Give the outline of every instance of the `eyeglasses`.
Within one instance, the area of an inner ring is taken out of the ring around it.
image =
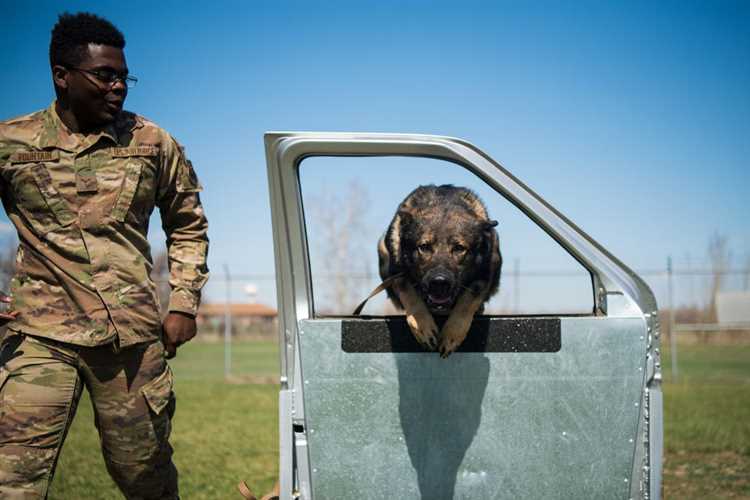
[[[136,86],[138,79],[125,73],[120,73],[108,68],[104,68],[91,70],[75,67],[67,67],[71,70],[74,70],[92,75],[100,82],[109,86],[110,87],[114,85],[118,80],[123,82],[128,88],[132,88]]]

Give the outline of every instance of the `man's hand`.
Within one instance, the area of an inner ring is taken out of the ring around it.
[[[188,314],[175,311],[168,313],[163,323],[163,341],[165,348],[167,358],[170,359],[176,356],[176,352],[178,347],[192,339],[196,334],[197,330],[195,318]]]
[[[5,309],[4,304],[10,304],[12,300],[10,296],[6,295],[4,292],[0,292],[0,303],[2,303],[2,307],[0,309],[0,327],[6,323],[15,319],[18,313],[17,311],[10,311],[6,312]]]

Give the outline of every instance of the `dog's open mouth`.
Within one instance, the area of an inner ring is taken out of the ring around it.
[[[451,297],[450,295],[444,296],[437,296],[429,293],[428,297],[431,303],[435,305],[445,305],[450,303],[451,301]]]
[[[429,307],[434,310],[448,310],[452,305],[454,296],[453,292],[452,279],[441,274],[437,274],[429,279],[425,288],[425,293]]]
[[[429,308],[434,310],[441,311],[450,309],[452,305],[453,299],[452,295],[441,295],[429,293],[427,296]]]

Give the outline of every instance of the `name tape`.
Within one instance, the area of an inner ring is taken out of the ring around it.
[[[19,151],[12,154],[10,158],[10,163],[41,162],[59,160],[59,151]]]

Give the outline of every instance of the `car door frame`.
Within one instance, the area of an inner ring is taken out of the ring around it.
[[[659,499],[661,478],[661,460],[663,444],[661,379],[659,355],[658,309],[653,293],[640,277],[577,226],[488,155],[467,141],[449,137],[414,134],[348,133],[334,132],[270,132],[265,135],[265,143],[273,230],[279,315],[281,387],[279,401],[281,498],[289,498],[294,487],[299,490],[302,498],[309,498],[309,467],[304,429],[305,416],[298,344],[300,320],[314,319],[314,307],[303,203],[299,178],[299,165],[306,158],[314,156],[394,156],[434,158],[455,163],[471,171],[525,214],[591,273],[594,315],[609,318],[642,317],[646,324],[643,392],[636,450],[631,481],[631,497],[646,496]]]

